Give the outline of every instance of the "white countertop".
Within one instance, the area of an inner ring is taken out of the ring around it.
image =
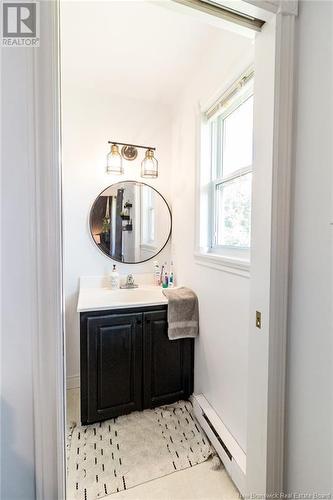
[[[140,307],[167,304],[167,298],[163,295],[161,287],[149,284],[139,284],[139,287],[134,289],[125,289],[111,290],[105,280],[97,280],[88,282],[86,278],[80,278],[80,287],[77,310],[78,312],[95,311],[126,308],[135,307]]]

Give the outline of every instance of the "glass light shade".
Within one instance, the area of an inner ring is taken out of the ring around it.
[[[145,157],[141,164],[141,176],[145,178],[157,178],[158,176],[158,162],[154,156],[154,152],[152,149],[148,149],[145,154]]]
[[[124,173],[121,154],[120,154],[118,145],[112,143],[111,148],[111,149],[107,156],[107,165],[106,172],[112,174],[116,174],[120,175]]]

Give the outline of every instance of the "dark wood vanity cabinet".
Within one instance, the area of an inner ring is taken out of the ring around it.
[[[168,340],[167,306],[154,306],[155,307],[80,313],[81,347],[81,420],[83,424],[99,421],[135,411],[171,403],[181,399],[187,399],[193,392],[194,339]]]

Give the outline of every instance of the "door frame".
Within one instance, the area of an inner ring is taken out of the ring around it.
[[[37,313],[34,336],[35,366],[34,374],[36,497],[41,500],[45,498],[65,498],[65,377],[64,316],[62,274],[62,197],[61,188],[60,67],[59,0],[40,2],[41,47],[33,51],[33,77],[31,82],[32,90],[28,105],[34,120],[34,129],[29,131],[31,138],[31,159],[34,166],[30,173],[35,190],[36,208],[33,214],[31,231],[36,245],[37,289]],[[233,0],[240,12],[254,13],[256,17],[273,15],[275,24],[274,39],[275,54],[274,67],[274,134],[272,148],[272,193],[269,274],[269,319],[265,332],[265,348],[258,363],[265,369],[255,373],[251,381],[250,395],[265,403],[265,408],[257,407],[251,408],[262,426],[253,425],[255,418],[248,422],[258,443],[259,453],[254,457],[251,475],[259,474],[260,482],[256,483],[257,493],[269,494],[283,491],[284,434],[286,353],[288,298],[289,243],[293,129],[294,37],[298,0]],[[253,330],[250,340],[253,356],[249,363],[258,362],[256,356],[258,338],[258,331]],[[265,376],[265,384],[256,384],[256,377]],[[255,483],[248,480],[248,493],[254,491],[252,487]],[[220,3],[230,7],[230,0],[221,0]],[[32,54],[27,52],[27,65],[30,61]],[[248,452],[248,465],[252,460]]]

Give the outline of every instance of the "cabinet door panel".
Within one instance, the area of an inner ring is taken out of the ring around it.
[[[112,315],[83,317],[81,323],[81,417],[82,423],[90,423],[138,410],[142,408],[142,314],[125,314]]]
[[[193,339],[169,340],[168,335],[167,311],[165,310],[144,313],[144,379],[143,383],[144,401],[145,408],[149,408],[174,402],[181,399],[187,399],[193,391]]]
[[[152,328],[151,333],[151,358],[152,368],[151,372],[153,376],[151,381],[152,395],[163,395],[172,393],[176,393],[182,390],[182,370],[180,369],[182,364],[182,343],[179,341],[169,341],[167,334],[167,325],[166,320],[154,320],[151,324]]]
[[[98,399],[97,403],[99,411],[115,406],[119,405],[120,402],[124,404],[128,403],[133,399],[132,390],[133,375],[132,370],[133,359],[132,336],[132,326],[130,323],[125,325],[115,325],[111,327],[101,327],[97,334],[99,337],[98,341],[97,374]]]

